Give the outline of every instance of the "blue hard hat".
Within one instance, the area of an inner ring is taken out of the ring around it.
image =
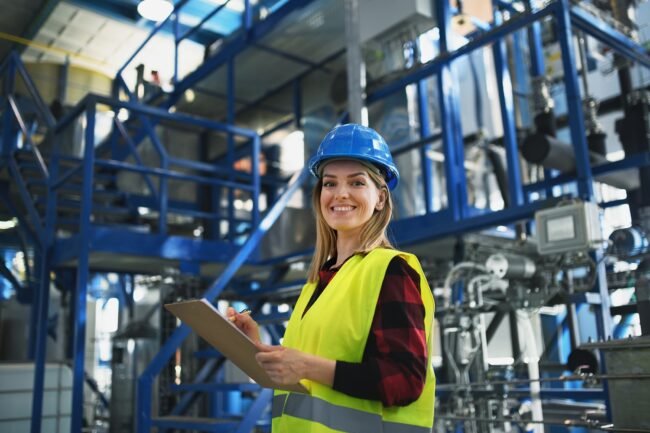
[[[323,162],[334,159],[355,159],[370,163],[379,168],[385,178],[389,190],[393,189],[399,181],[399,174],[387,144],[383,137],[374,130],[358,124],[344,124],[336,127],[329,132],[321,143],[316,153],[308,163],[310,171],[315,177],[319,177],[319,170]]]

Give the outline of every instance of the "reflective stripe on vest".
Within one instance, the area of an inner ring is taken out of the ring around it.
[[[399,423],[383,421],[381,415],[335,405],[319,398],[304,394],[291,393],[274,396],[272,403],[272,418],[279,417],[283,414],[310,421],[320,423],[333,430],[344,431],[350,433],[431,433],[431,428]]]

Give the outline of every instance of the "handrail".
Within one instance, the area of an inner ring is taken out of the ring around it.
[[[180,180],[194,181],[200,183],[211,185],[220,186],[236,189],[241,189],[247,191],[253,191],[255,187],[244,184],[241,184],[224,180],[188,174],[163,168],[154,168],[110,160],[97,160],[96,164],[104,167],[122,169],[129,171],[148,174],[152,174],[164,178],[170,178]]]
[[[46,165],[39,150],[34,144],[31,138],[32,134],[28,132],[24,121],[19,111],[15,100],[13,96],[11,94],[7,97],[14,116],[17,122],[22,133],[29,144],[29,150],[35,157],[37,161],[37,164],[41,173],[45,178],[49,178],[49,173]]]
[[[257,247],[262,238],[277,220],[295,192],[299,190],[309,176],[309,169],[305,168],[293,176],[285,192],[281,195],[223,271],[207,291],[203,294],[203,298],[213,301],[217,298],[235,274]],[[172,355],[190,333],[190,328],[182,323],[171,335],[139,377],[137,389],[137,410],[138,418],[137,431],[142,432],[149,432],[151,427],[152,393],[153,379],[164,367]]]
[[[8,105],[3,115],[4,137],[3,145],[9,153],[5,161],[5,165],[10,173],[34,229],[37,246],[44,247],[46,236],[44,224],[38,211],[37,206],[30,195],[27,184],[23,178],[15,156],[18,151],[17,146],[17,135],[11,131],[18,132],[13,128],[17,127],[27,144],[27,150],[34,156],[38,170],[46,182],[49,180],[49,171],[39,150],[35,145],[32,139],[33,134],[25,121],[14,96],[16,76],[21,75],[28,92],[34,100],[39,115],[43,118],[48,129],[53,125],[53,116],[43,101],[37,89],[23,65],[19,57],[15,52],[11,52],[2,66],[2,72],[4,76],[4,95]]]
[[[168,204],[167,181],[173,179],[240,190],[249,192],[253,198],[253,207],[250,214],[250,225],[255,226],[259,221],[259,205],[258,200],[262,179],[259,173],[259,157],[261,150],[261,140],[254,131],[185,114],[168,112],[157,108],[144,106],[138,103],[122,101],[95,94],[88,94],[79,104],[54,127],[55,131],[60,132],[91,107],[99,104],[107,106],[115,113],[124,108],[130,111],[133,118],[141,119],[142,126],[135,139],[149,138],[160,159],[160,167],[147,166],[136,150],[136,144],[120,120],[113,118],[114,130],[106,143],[117,147],[117,139],[124,140],[136,163],[121,162],[120,160],[93,158],[93,165],[142,174],[145,182],[155,201],[155,207],[159,212],[159,229],[161,233],[166,233],[166,220],[170,210]],[[197,126],[214,131],[237,135],[249,138],[250,154],[252,162],[252,172],[248,175],[238,172],[231,167],[223,167],[170,156],[153,127],[161,120]],[[73,177],[79,174],[87,163],[83,158],[76,164],[51,181],[50,190],[57,190]],[[215,216],[215,212],[197,212],[191,209],[173,208],[174,213],[196,216]],[[171,165],[189,168],[203,173],[198,174],[181,172],[170,168]],[[161,181],[157,189],[150,176],[155,176]]]
[[[40,114],[44,117],[47,127],[51,128],[56,122],[50,110],[43,100],[35,84],[28,73],[18,55],[14,50],[11,55],[14,59],[14,63],[18,72],[23,79],[26,87],[28,91],[35,101]]]
[[[143,166],[144,164],[137,151],[136,147],[128,133],[124,127],[123,123],[118,119],[114,117],[114,124],[122,136],[125,140],[131,152],[138,165]],[[144,174],[144,179],[153,197],[157,198],[158,195],[149,175],[150,174]]]

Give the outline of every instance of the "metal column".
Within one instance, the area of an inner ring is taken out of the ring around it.
[[[86,111],[86,123],[83,164],[83,179],[81,199],[81,207],[79,227],[79,238],[81,242],[77,267],[77,279],[75,307],[76,312],[74,328],[74,352],[71,427],[71,433],[81,433],[83,413],[84,358],[85,354],[86,306],[87,287],[89,272],[90,233],[91,229],[90,218],[92,211],[92,202],[94,163],[94,143],[96,104],[94,97],[88,97]]]
[[[365,66],[363,62],[361,54],[359,0],[344,0],[345,6],[345,24],[347,55],[347,73],[348,95],[348,110],[350,122],[359,124],[368,125],[367,113],[364,113],[364,98],[366,81],[365,76]]]

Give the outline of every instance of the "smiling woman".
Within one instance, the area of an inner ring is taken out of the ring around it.
[[[238,315],[232,308],[227,313],[238,327],[259,343],[258,362],[275,382],[282,384],[301,383],[309,392],[309,396],[276,390],[272,408],[274,432],[336,432],[387,431],[430,432],[433,424],[435,380],[431,364],[431,333],[434,305],[432,293],[416,256],[393,249],[386,234],[392,211],[391,190],[397,186],[399,176],[386,142],[376,131],[360,125],[350,124],[336,127],[326,136],[308,167],[318,179],[312,199],[317,225],[316,246],[307,281],[294,308],[281,346],[268,346],[260,343],[257,325],[249,315]]]

